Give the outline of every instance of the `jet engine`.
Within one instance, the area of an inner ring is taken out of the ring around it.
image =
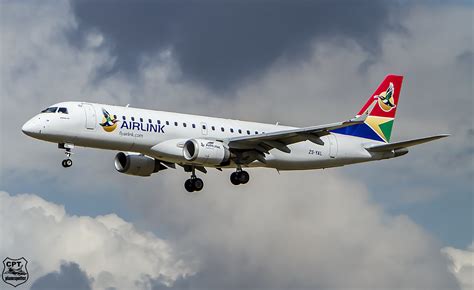
[[[116,170],[120,172],[125,174],[145,177],[157,172],[161,170],[166,168],[157,160],[151,157],[136,153],[129,153],[119,152],[115,157],[114,163]]]
[[[228,162],[230,158],[230,152],[227,146],[223,143],[219,141],[215,141],[202,139],[191,139],[184,142],[183,153],[184,157],[187,161],[200,164],[207,165],[211,166],[222,165]]]

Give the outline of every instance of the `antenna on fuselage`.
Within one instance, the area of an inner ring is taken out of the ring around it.
[[[128,105],[124,106],[128,108],[130,105],[131,104],[126,104]]]

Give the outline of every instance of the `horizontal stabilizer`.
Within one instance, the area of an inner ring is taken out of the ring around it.
[[[449,136],[449,134],[442,134],[438,135],[415,139],[404,141],[385,144],[377,145],[370,145],[366,147],[367,150],[373,152],[381,152],[399,149],[408,147],[428,142],[432,141]]]

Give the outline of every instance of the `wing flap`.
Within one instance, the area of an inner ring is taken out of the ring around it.
[[[267,141],[263,141],[263,143],[269,146],[277,149],[281,151],[286,153],[290,153],[291,151],[286,145],[277,141],[265,140]]]
[[[436,135],[427,137],[414,139],[405,141],[390,143],[386,144],[374,145],[370,145],[366,147],[365,147],[368,151],[375,152],[382,152],[394,150],[408,147],[413,146],[432,141],[450,136],[449,134],[439,134],[441,135]]]

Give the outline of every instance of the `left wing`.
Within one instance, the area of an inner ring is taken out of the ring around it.
[[[274,148],[287,153],[291,152],[287,145],[308,140],[319,145],[324,145],[324,143],[319,137],[330,134],[329,131],[332,130],[362,123],[366,120],[368,113],[367,113],[346,121],[316,126],[265,133],[252,136],[244,136],[225,139],[221,140],[228,145],[230,149],[253,150],[263,154]],[[261,158],[254,158],[261,161]]]

